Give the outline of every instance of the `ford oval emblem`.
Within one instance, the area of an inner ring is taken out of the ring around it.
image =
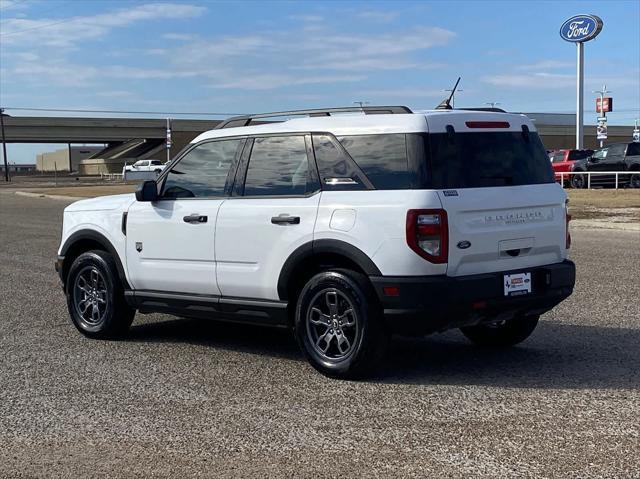
[[[577,15],[570,18],[563,23],[560,29],[560,35],[565,41],[577,43],[589,41],[597,36],[602,29],[603,23],[601,19],[594,15]]]
[[[470,241],[464,240],[457,243],[457,247],[460,249],[466,249],[470,247],[471,245]]]

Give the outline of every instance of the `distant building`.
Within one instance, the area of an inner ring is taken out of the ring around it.
[[[36,164],[17,164],[8,164],[8,169],[10,173],[31,173],[36,171]],[[3,163],[0,163],[0,172],[4,173],[5,167]]]
[[[56,150],[51,152],[47,152],[37,155],[36,162],[36,170],[40,172],[67,171],[78,171],[80,162],[103,150],[104,146],[100,145],[96,146],[93,145],[89,146],[73,146]]]

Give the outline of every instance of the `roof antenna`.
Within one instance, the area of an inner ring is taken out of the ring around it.
[[[458,77],[458,78],[453,88],[452,87],[451,93],[449,97],[444,99],[435,109],[438,110],[452,110],[453,108],[451,105],[452,98],[453,98],[459,83],[462,77]]]

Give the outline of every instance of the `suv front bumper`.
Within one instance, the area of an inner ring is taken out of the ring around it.
[[[548,311],[572,294],[575,281],[575,266],[572,261],[566,260],[561,263],[517,270],[456,277],[443,276],[407,277],[372,276],[370,278],[384,311],[385,320],[390,330],[400,334],[422,334],[481,323],[486,321],[507,320],[519,317],[538,315]],[[523,296],[505,297],[503,287],[504,275],[523,271],[532,272],[532,293]],[[397,296],[385,295],[384,288],[397,288]]]

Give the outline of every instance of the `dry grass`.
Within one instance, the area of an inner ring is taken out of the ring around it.
[[[572,214],[575,219],[607,219],[618,220],[621,222],[640,222],[640,190],[624,189],[615,190],[610,189],[578,190],[571,189],[567,190],[570,201],[569,205]]]

